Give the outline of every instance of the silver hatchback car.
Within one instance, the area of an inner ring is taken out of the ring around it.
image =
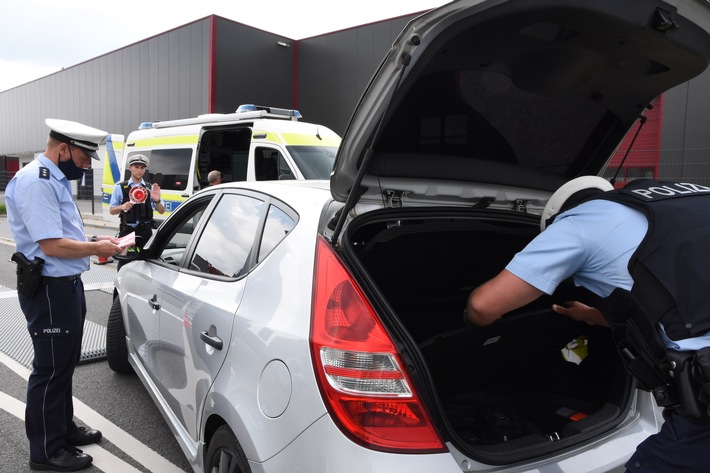
[[[493,276],[539,232],[539,216],[553,190],[574,176],[599,172],[648,104],[665,90],[692,78],[706,69],[710,53],[709,11],[702,1],[618,0],[458,0],[413,20],[400,35],[358,104],[341,145],[330,181],[232,183],[206,189],[190,198],[162,224],[138,258],[119,271],[107,334],[108,365],[117,372],[136,372],[157,404],[196,471],[265,472],[591,472],[620,471],[637,445],[663,422],[651,394],[638,390],[620,362],[609,330],[554,315],[549,306],[562,293],[542,298],[486,327],[464,326],[461,315],[470,290]]]

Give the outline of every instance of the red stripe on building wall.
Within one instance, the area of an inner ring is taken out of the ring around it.
[[[207,113],[214,113],[215,105],[215,93],[216,86],[215,82],[216,78],[216,29],[217,19],[215,15],[211,15],[210,18],[210,27],[209,54],[208,77],[208,108]]]
[[[293,90],[293,109],[298,109],[298,73],[299,69],[298,64],[298,41],[293,41],[294,59],[294,66],[293,71],[294,69]]]

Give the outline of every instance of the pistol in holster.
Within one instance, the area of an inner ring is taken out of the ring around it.
[[[45,260],[39,257],[34,257],[33,261],[29,261],[23,253],[19,252],[15,252],[10,259],[16,263],[17,287],[18,294],[28,298],[33,297],[42,279],[42,270]]]
[[[620,355],[626,369],[635,379],[639,388],[652,394],[658,406],[663,407],[678,407],[680,403],[677,386],[668,371],[662,369],[666,356],[666,348],[643,336],[641,332],[632,320],[622,325],[617,325],[614,329],[614,335]]]
[[[640,389],[651,392],[657,404],[665,408],[679,409],[688,417],[706,420],[710,420],[710,346],[696,351],[680,351],[668,348],[661,338],[657,324],[651,321],[627,291],[616,289],[609,298],[608,313],[614,316],[610,322],[614,339],[626,369],[635,378]]]
[[[706,347],[696,351],[682,351],[668,350],[666,358],[661,366],[661,370],[666,370],[670,376],[674,378],[682,411],[687,416],[699,419],[710,419],[710,347]]]

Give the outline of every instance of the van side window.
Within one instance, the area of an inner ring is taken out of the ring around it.
[[[276,149],[263,147],[258,147],[255,151],[254,159],[255,173],[255,177],[257,181],[270,180],[276,180],[284,178],[293,179],[294,174],[286,161],[280,152]]]
[[[162,190],[183,191],[187,189],[188,179],[191,173],[190,165],[192,154],[192,149],[188,148],[182,149],[153,149],[148,155],[150,162],[148,171],[151,175],[149,180],[159,185]]]

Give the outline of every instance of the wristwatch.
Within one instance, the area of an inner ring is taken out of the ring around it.
[[[97,242],[98,240],[98,236],[96,235],[92,235],[91,240],[89,241],[93,242]]]

